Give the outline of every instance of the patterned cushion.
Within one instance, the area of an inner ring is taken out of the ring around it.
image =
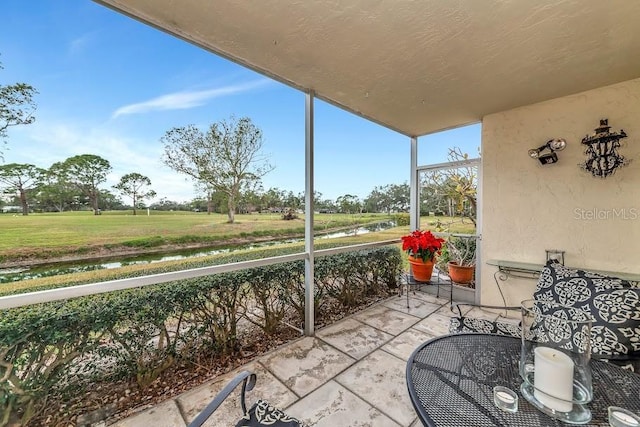
[[[587,322],[594,320],[589,312],[575,307],[569,307],[552,302],[537,300],[534,304],[528,307],[531,311],[528,313],[526,323],[527,339],[536,341],[540,343],[553,343],[553,346],[581,353],[585,353],[590,340],[587,334]]]
[[[568,268],[556,262],[549,262],[543,269],[533,296],[535,300],[552,302],[581,309],[591,314],[594,319],[592,327],[592,354],[597,358],[619,359],[640,358],[640,288],[637,283],[586,271]]]
[[[305,427],[299,420],[289,416],[280,410],[271,405],[266,401],[262,400],[258,400],[249,410],[247,414],[236,424],[236,427],[259,427],[263,426],[280,427]]]

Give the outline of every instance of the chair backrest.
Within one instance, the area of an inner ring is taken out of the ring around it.
[[[640,359],[640,288],[637,283],[610,276],[606,276],[584,270],[566,267],[556,262],[549,262],[542,270],[534,295],[534,299],[578,308],[587,312],[593,317],[592,334],[592,353],[595,357],[618,360]]]
[[[282,411],[263,400],[258,400],[251,408],[247,410],[246,403],[246,392],[252,390],[256,384],[257,378],[255,374],[248,371],[242,371],[231,380],[200,413],[187,427],[200,427],[209,419],[231,393],[242,383],[240,403],[242,407],[243,415],[236,425],[236,427],[260,427],[264,426],[275,427],[304,427],[300,421],[288,415]]]
[[[537,300],[576,308],[585,311],[593,317],[591,332],[591,353],[593,358],[607,360],[631,370],[640,371],[640,282],[634,282],[581,269],[569,268],[551,259],[542,270],[533,297]],[[499,319],[495,321],[464,316],[460,310],[460,315],[451,319],[450,333],[469,332],[494,333],[520,337],[521,328],[511,323],[504,323]],[[481,305],[478,307],[502,308]],[[515,307],[504,307],[510,309]]]

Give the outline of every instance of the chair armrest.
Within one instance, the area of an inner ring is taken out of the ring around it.
[[[482,305],[466,303],[454,303],[459,315],[450,318],[449,333],[477,333],[496,334],[517,337],[521,336],[521,329],[519,324],[517,325],[510,322],[501,321],[502,314],[498,314],[496,320],[491,320],[481,317],[477,318],[467,314],[462,314],[462,307],[466,306],[491,309],[504,310],[505,314],[504,319],[508,318],[506,311],[511,310],[515,310],[520,311],[520,307],[506,306]]]
[[[253,389],[256,383],[256,375],[248,371],[243,371],[235,377],[228,383],[188,426],[189,427],[201,427],[207,420],[223,402],[235,389],[241,382],[243,383],[241,391],[241,402],[243,414],[247,413],[245,398],[245,392]]]
[[[458,317],[462,318],[463,316],[461,307],[464,306],[493,309],[502,310],[509,310],[520,311],[521,307],[519,306],[501,306],[487,305],[467,303],[455,303],[451,305],[452,312],[455,307],[458,311]]]

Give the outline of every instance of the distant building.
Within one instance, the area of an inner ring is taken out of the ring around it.
[[[2,209],[2,213],[20,213],[22,212],[22,208],[19,206],[13,206],[7,205],[9,206],[3,206]]]

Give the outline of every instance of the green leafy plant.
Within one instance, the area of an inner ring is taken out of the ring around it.
[[[447,257],[449,261],[453,261],[460,266],[474,266],[476,262],[476,240],[475,236],[464,237],[460,236],[451,236],[447,241],[446,247],[447,249]]]

